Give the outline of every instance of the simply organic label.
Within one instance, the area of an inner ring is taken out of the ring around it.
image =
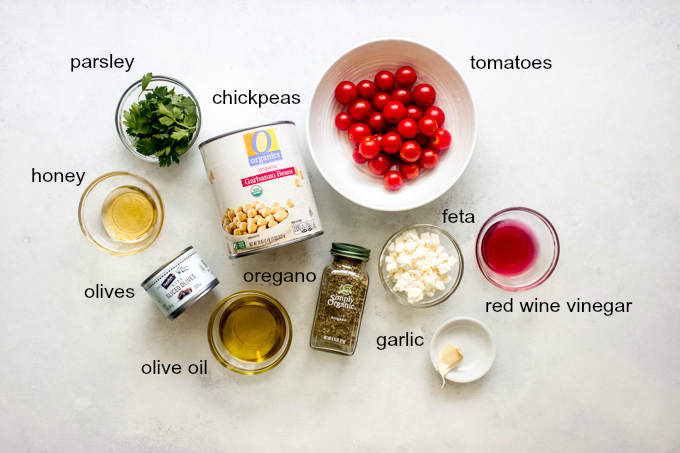
[[[337,308],[345,308],[355,310],[354,301],[355,301],[353,297],[351,297],[351,291],[352,285],[348,284],[344,284],[338,289],[337,294],[331,294],[326,304],[334,306]]]
[[[268,129],[261,129],[251,133],[244,134],[243,138],[245,142],[247,152],[248,160],[250,166],[255,166],[280,160],[283,158],[275,134],[273,127]]]

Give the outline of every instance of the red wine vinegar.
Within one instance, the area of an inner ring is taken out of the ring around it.
[[[528,270],[534,262],[538,253],[538,244],[532,231],[526,224],[515,220],[501,220],[490,227],[484,235],[481,246],[482,257],[491,270],[506,277],[511,277],[520,275]]]

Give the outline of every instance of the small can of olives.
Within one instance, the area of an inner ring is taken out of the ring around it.
[[[191,246],[190,246],[158,269],[144,281],[141,285],[154,300],[159,308],[169,319],[173,320],[220,283],[206,264]]]
[[[369,283],[369,278],[364,265],[370,259],[370,250],[356,245],[341,243],[333,243],[331,250],[333,261],[323,272],[315,316],[309,345],[314,349],[346,355],[352,355],[355,351]]]

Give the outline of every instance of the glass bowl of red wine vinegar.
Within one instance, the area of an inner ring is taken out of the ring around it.
[[[553,272],[557,264],[559,256],[559,240],[553,225],[541,214],[531,209],[520,207],[512,207],[498,212],[489,218],[481,228],[476,240],[476,256],[479,267],[484,276],[493,284],[507,291],[525,291],[541,285]]]

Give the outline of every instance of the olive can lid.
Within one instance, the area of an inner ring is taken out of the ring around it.
[[[343,243],[332,243],[331,254],[335,255],[339,255],[351,258],[354,258],[366,261],[370,259],[370,250],[363,247],[351,244]]]

